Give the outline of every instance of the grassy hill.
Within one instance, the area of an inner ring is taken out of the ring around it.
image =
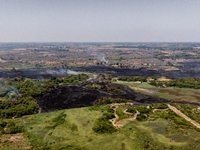
[[[15,135],[10,134],[6,141],[0,143],[0,149],[26,149],[30,148],[35,149],[68,149],[101,150],[105,149],[114,150],[138,150],[145,149],[149,150],[160,149],[200,149],[200,133],[194,127],[185,125],[184,124],[181,128],[173,119],[162,117],[163,114],[167,114],[168,110],[162,109],[152,112],[148,114],[148,119],[144,121],[140,121],[136,120],[127,122],[127,124],[121,128],[117,129],[117,131],[112,133],[97,133],[92,130],[95,124],[97,119],[105,114],[109,105],[102,105],[97,107],[87,107],[74,109],[70,109],[47,113],[36,114],[14,119],[14,122],[20,126],[23,126],[23,139],[26,144],[25,146],[19,146],[20,140],[16,141],[11,140]],[[1,136],[5,138],[5,134]]]

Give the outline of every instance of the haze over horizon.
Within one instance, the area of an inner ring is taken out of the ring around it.
[[[99,1],[87,0],[47,0],[0,0],[0,42],[200,42],[200,21],[199,17],[200,11],[199,7],[200,5],[200,1],[196,0],[191,1],[189,0],[136,0],[103,0]]]

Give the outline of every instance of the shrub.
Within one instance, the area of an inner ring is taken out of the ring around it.
[[[110,121],[108,120],[104,117],[101,117],[98,119],[97,120],[94,127],[92,128],[95,132],[100,133],[112,133],[116,131],[116,130]]]
[[[109,113],[114,113],[114,108],[108,107],[107,110]]]
[[[14,122],[11,121],[6,124],[8,124],[7,129],[8,130],[4,133],[8,134],[12,134],[19,133],[23,131],[22,128],[22,127],[16,125]]]
[[[150,109],[145,106],[137,106],[134,108],[140,112],[140,114],[149,114],[151,111],[151,109]]]
[[[144,114],[141,114],[137,115],[136,119],[139,121],[146,121],[147,120],[147,116]]]
[[[110,119],[115,118],[115,117],[114,113],[107,113],[103,115],[107,118],[105,119]]]
[[[89,88],[100,89],[102,87],[100,85],[91,83],[85,86],[85,87]]]
[[[127,112],[134,113],[136,113],[136,109],[134,108],[128,107]]]
[[[74,131],[78,131],[78,127],[74,124],[71,125],[71,130]]]
[[[124,92],[123,90],[122,90],[118,87],[105,85],[100,88],[100,89],[106,92],[114,94],[120,94]]]
[[[50,128],[54,129],[58,126],[64,123],[65,121],[65,119],[67,115],[62,113],[60,115],[52,119],[51,122],[54,123],[52,126],[48,126],[45,128],[49,128],[52,129]]]
[[[159,109],[167,109],[168,107],[168,105],[164,103],[160,104],[152,104],[151,103],[150,108]]]

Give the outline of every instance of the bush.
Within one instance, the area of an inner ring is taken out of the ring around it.
[[[107,112],[112,113],[114,113],[114,108],[108,107],[107,110]]]
[[[151,109],[150,109],[145,106],[137,106],[134,108],[140,112],[140,114],[149,114],[151,111]]]
[[[71,125],[71,130],[74,131],[78,131],[78,127],[74,124]]]
[[[158,78],[162,78],[159,76],[152,76],[151,78],[155,80],[160,79]]]
[[[100,89],[106,92],[114,94],[120,94],[124,92],[123,90],[122,90],[118,87],[105,85],[100,88]]]
[[[160,104],[152,104],[151,103],[150,108],[159,109],[167,109],[168,107],[168,105],[164,103]]]
[[[89,83],[91,84],[86,85],[85,87],[89,88],[100,89],[101,89],[101,86],[97,84]]]
[[[54,129],[58,126],[64,123],[65,121],[65,119],[67,115],[62,113],[60,115],[52,119],[51,122],[54,123],[52,126],[47,126],[46,128]]]
[[[111,133],[116,131],[116,130],[112,124],[113,123],[108,120],[114,118],[115,118],[114,111],[114,109],[109,107],[105,110],[107,110],[107,113],[104,113],[103,116],[98,118],[96,122],[94,127],[92,128],[95,132],[100,133]]]
[[[144,114],[141,114],[137,115],[136,119],[139,121],[146,121],[147,120],[147,116]]]
[[[1,120],[0,123],[0,127],[5,127],[7,124],[8,123]]]
[[[22,128],[22,127],[16,125],[14,122],[11,121],[6,124],[8,124],[7,127],[7,131],[4,133],[8,134],[12,134],[19,133],[23,131]]]
[[[106,119],[110,119],[115,118],[115,117],[114,113],[105,113],[107,114],[102,115],[106,117]]]
[[[136,113],[136,109],[134,108],[128,107],[127,112],[134,113]]]
[[[100,133],[112,133],[116,131],[116,130],[112,124],[109,120],[106,119],[108,118],[102,117],[101,117],[98,119],[97,120],[94,127],[92,128],[95,132]]]

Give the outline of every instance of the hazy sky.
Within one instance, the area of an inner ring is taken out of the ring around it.
[[[200,0],[0,0],[0,42],[200,42]]]

